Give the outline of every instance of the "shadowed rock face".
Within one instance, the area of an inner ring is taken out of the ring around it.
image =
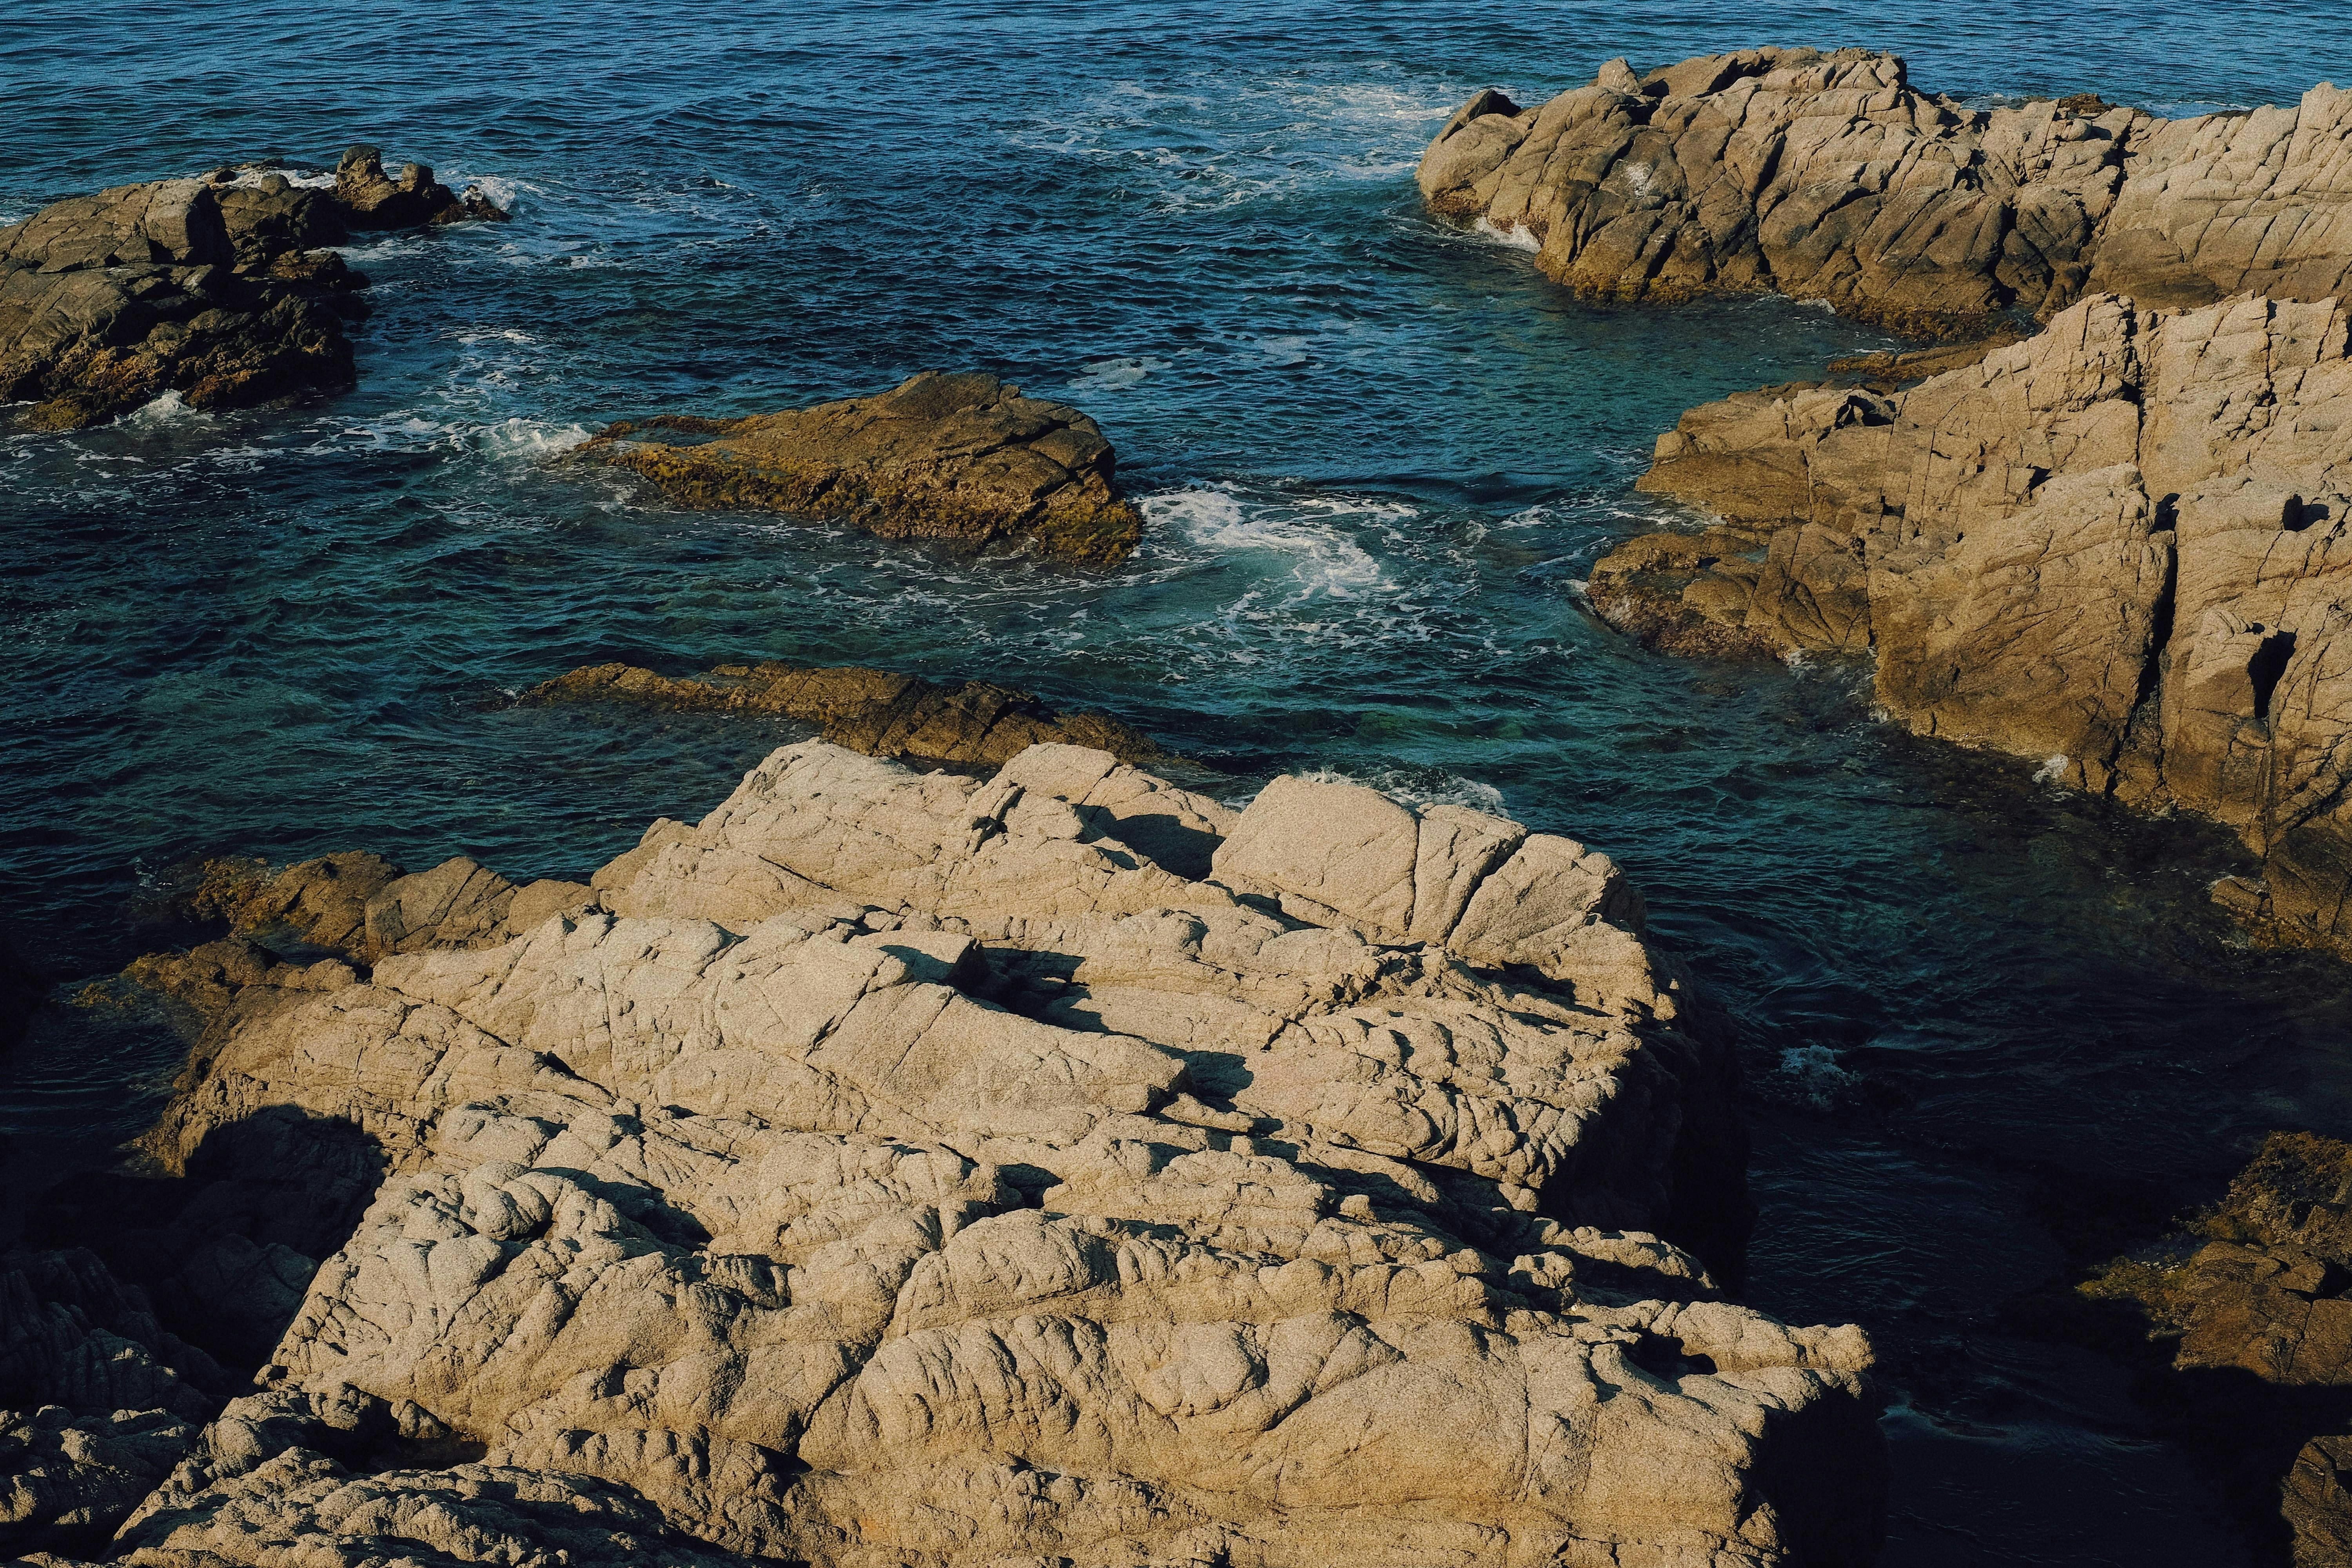
[[[2352,857],[2344,768],[2352,751],[2351,580],[2352,446],[2352,358],[2339,306],[2251,299],[2168,313],[2097,295],[2063,311],[2042,334],[1897,394],[1822,386],[1747,394],[1693,410],[1664,437],[1642,487],[1715,511],[1727,525],[1702,534],[1640,537],[1596,564],[1590,591],[1600,613],[1665,647],[1700,652],[1874,651],[1878,698],[1888,712],[1918,731],[2042,760],[2055,777],[2139,805],[2189,807],[2232,826],[2263,861],[2262,885],[2225,884],[2227,900],[2282,938],[2344,945]]]
[[[2272,1134],[2220,1202],[2164,1243],[2103,1267],[2079,1290],[2095,1302],[2129,1307],[2143,1317],[2148,1335],[2169,1354],[2170,1402],[2200,1443],[2217,1450],[2258,1509],[2277,1509],[2298,1568],[2323,1568],[2352,1560],[2352,1436],[2340,1435],[2352,1412],[2352,1147],[2315,1133]]]
[[[1239,815],[1088,748],[1035,745],[988,779],[928,774],[815,742],[780,749],[698,826],[665,821],[593,879],[596,902],[489,945],[463,925],[316,991],[255,982],[229,1000],[144,1147],[165,1173],[264,1111],[358,1131],[386,1171],[350,1240],[316,1269],[255,1394],[227,1406],[122,1530],[143,1561],[352,1563],[422,1549],[478,1561],[553,1542],[576,1563],[749,1553],[828,1565],[1076,1562],[1855,1563],[1875,1552],[1883,1481],[1859,1330],[1788,1327],[1724,1300],[1701,1260],[1658,1233],[1738,1202],[1721,1168],[1729,1041],[1641,938],[1642,903],[1605,856],[1459,807],[1412,808],[1360,786],[1280,780]],[[1190,876],[1146,846],[1194,850]]]
[[[2088,96],[1979,110],[1911,88],[1899,58],[1860,50],[1760,49],[1685,60],[1637,79],[1621,59],[1603,67],[1595,82],[1527,110],[1490,89],[1465,102],[1423,156],[1419,185],[1435,210],[1533,235],[1545,272],[1589,295],[1673,300],[1707,292],[1780,291],[1902,331],[1938,335],[1981,333],[2011,311],[2051,316],[2089,289],[2133,294],[2145,305],[2201,305],[2246,289],[2308,301],[2341,292],[2352,258],[2352,93],[2317,86],[2296,106],[2168,121]]]
[[[458,199],[419,165],[407,165],[399,183],[385,179],[375,149],[357,146],[348,153],[333,192],[297,186],[280,174],[174,180],[119,187],[57,203],[0,232],[0,401],[37,401],[26,420],[37,429],[69,429],[105,421],[173,391],[196,408],[242,405],[299,391],[344,387],[352,378],[352,352],[338,317],[363,280],[321,247],[342,242],[352,228],[391,227],[504,215],[476,193]]]
[[[998,768],[1033,744],[1057,742],[1094,747],[1131,763],[1161,757],[1159,747],[1142,733],[1103,715],[1089,712],[1053,713],[1029,693],[978,680],[945,689],[920,678],[861,668],[813,668],[765,661],[756,665],[720,666],[704,677],[669,678],[638,668],[613,663],[577,669],[524,692],[524,701],[625,700],[667,709],[782,716],[821,725],[825,741],[867,754],[960,768]]]
[[[1131,552],[1139,536],[1140,513],[1113,491],[1114,453],[1094,421],[1067,405],[1025,397],[991,375],[923,373],[887,393],[737,420],[670,417],[613,426],[582,450],[650,477],[673,497],[694,505],[765,509],[845,521],[885,537],[961,541],[977,544],[1001,540],[1028,542],[1046,555],[1079,563],[1115,565]],[[653,429],[709,436],[699,444],[681,445],[644,438]]]

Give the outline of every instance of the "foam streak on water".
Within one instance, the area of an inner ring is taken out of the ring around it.
[[[415,868],[467,852],[518,877],[585,874],[660,815],[698,818],[788,727],[513,703],[512,693],[576,665],[618,658],[678,671],[766,657],[994,679],[1118,714],[1227,773],[1234,799],[1292,770],[1513,815],[1616,856],[1648,895],[1654,931],[1703,969],[1737,1017],[1757,1126],[1755,1300],[1801,1321],[1860,1317],[1886,1352],[1897,1475],[1893,1564],[2241,1562],[2214,1491],[2118,1394],[2111,1363],[2013,1334],[2000,1304],[2063,1268],[2074,1213],[2206,1197],[2266,1125],[2352,1132],[2343,973],[2316,959],[2236,951],[2204,889],[2240,861],[2220,831],[2123,818],[2013,763],[1912,742],[1873,718],[1866,674],[1834,659],[1734,668],[1653,658],[1598,627],[1576,589],[1613,537],[1698,521],[1629,489],[1682,408],[1890,341],[1784,299],[1632,310],[1580,304],[1542,279],[1526,239],[1431,223],[1412,181],[1425,140],[1478,87],[1535,103],[1622,53],[1639,66],[1766,41],[1897,47],[1921,84],[1966,95],[2076,92],[2178,108],[2296,95],[2343,28],[2333,5],[2075,5],[2063,27],[2023,1],[1524,6],[1107,4],[1045,14],[1005,0],[797,5],[678,17],[637,0],[596,8],[189,3],[121,20],[78,0],[18,5],[0,222],[69,193],[257,160],[322,170],[360,138],[513,206],[516,222],[359,239],[346,252],[374,281],[352,395],[285,409],[200,414],[168,397],[106,430],[0,438],[11,562],[0,579],[1,918],[58,975],[110,971],[152,938],[131,918],[156,877],[192,855],[377,848]],[[923,549],[771,517],[679,510],[565,453],[608,421],[668,409],[731,416],[877,389],[921,368],[985,368],[1098,417],[1149,521],[1137,559],[1108,575]],[[1,1072],[0,1126],[29,1162],[92,1157],[146,1121],[178,1046],[152,1031],[58,1013]]]

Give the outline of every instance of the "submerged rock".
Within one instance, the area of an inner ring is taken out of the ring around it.
[[[731,421],[674,416],[613,426],[580,450],[647,476],[676,499],[695,505],[771,510],[846,521],[887,538],[1029,542],[1046,555],[1079,563],[1113,565],[1129,556],[1139,538],[1140,513],[1114,490],[1115,454],[1094,421],[1072,407],[1023,395],[991,374],[924,373],[887,393]],[[691,444],[649,438],[654,432],[706,437]]]
[[[170,393],[198,409],[250,405],[290,393],[350,385],[353,362],[339,313],[363,281],[322,247],[342,242],[350,230],[504,215],[480,197],[455,198],[415,164],[396,184],[384,178],[373,148],[353,148],[334,192],[298,185],[274,172],[244,178],[226,169],[205,180],[180,179],[122,186],[58,202],[0,231],[0,401],[36,401],[26,421],[37,429],[70,429],[105,421]]]
[[[2165,313],[2102,294],[2068,308],[2041,334],[1897,394],[1828,386],[1742,395],[1693,410],[1664,437],[1642,487],[1715,511],[1726,525],[1701,535],[1643,535],[1596,564],[1590,593],[1601,614],[1663,646],[1705,652],[1874,651],[1879,703],[1916,731],[2042,761],[2052,777],[2145,806],[2191,808],[2235,827],[2263,863],[2260,884],[2225,884],[2223,897],[2277,939],[2343,946],[2351,937],[2352,820],[2344,805],[2343,760],[2352,731],[2352,454],[2340,434],[2352,411],[2352,351],[2340,306],[2254,299]]]
[[[1459,807],[1412,808],[1356,785],[1281,780],[1240,814],[1084,747],[1034,745],[987,779],[926,773],[814,742],[778,750],[698,826],[664,821],[593,879],[596,903],[489,946],[469,923],[326,990],[226,1008],[143,1146],[163,1172],[190,1171],[246,1125],[365,1140],[383,1174],[354,1228],[309,1280],[252,1397],[229,1406],[122,1531],[140,1561],[373,1563],[393,1551],[586,1562],[744,1553],[828,1564],[1526,1560],[1703,1564],[1866,1563],[1876,1549],[1884,1480],[1860,1330],[1787,1327],[1724,1300],[1690,1241],[1739,1205],[1727,1033],[1641,939],[1641,902],[1605,856]]]
[[[1622,60],[1609,62],[1593,83],[1525,110],[1492,89],[1472,97],[1423,153],[1419,185],[1434,209],[1534,237],[1547,274],[1589,295],[1674,300],[1708,292],[1776,292],[1828,301],[1854,317],[1930,335],[1977,334],[2014,310],[2047,318],[2089,289],[2133,294],[2145,305],[2199,305],[2248,289],[2307,301],[2339,294],[2352,268],[2352,93],[2321,84],[2294,106],[2169,121],[2085,95],[1983,110],[1913,89],[1900,58],[1866,51],[1760,48],[1685,60],[1637,78]]]
[[[525,691],[524,701],[626,700],[667,709],[784,716],[820,725],[825,741],[867,754],[960,768],[998,768],[1033,744],[1058,742],[1093,747],[1132,763],[1161,758],[1160,748],[1141,732],[1105,715],[1083,711],[1057,715],[1028,692],[978,680],[944,688],[917,677],[856,667],[814,668],[772,662],[722,666],[704,676],[672,678],[618,663],[583,668]]]

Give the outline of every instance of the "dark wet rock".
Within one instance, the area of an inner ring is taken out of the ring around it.
[[[64,200],[0,231],[0,401],[36,402],[26,421],[36,429],[69,429],[103,422],[172,392],[197,409],[250,405],[287,395],[350,385],[353,356],[341,324],[363,280],[327,249],[352,231],[502,215],[479,197],[456,198],[414,164],[396,181],[385,179],[371,149],[368,157],[347,162],[348,181],[333,192],[296,184],[278,173],[149,182]]]
[[[474,188],[460,197],[437,181],[431,167],[413,163],[404,164],[396,177],[386,174],[379,148],[361,143],[346,150],[338,165],[334,193],[343,221],[355,230],[399,229],[473,219],[504,220],[508,215]]]
[[[1085,563],[1113,565],[1129,556],[1139,538],[1140,513],[1114,489],[1115,454],[1095,422],[1073,407],[1024,395],[991,374],[924,373],[887,393],[731,421],[673,416],[612,426],[581,451],[646,475],[678,500],[700,506],[761,509],[844,521],[884,537],[1029,543],[1047,556]],[[658,437],[708,437],[691,444]]]
[[[2247,289],[2305,301],[2335,297],[2352,268],[2352,94],[2322,84],[2294,106],[2172,121],[2084,94],[1981,110],[1912,88],[1901,58],[1868,51],[1760,48],[1685,60],[1638,77],[1620,59],[1604,66],[1594,82],[1525,110],[1491,89],[1474,96],[1445,125],[1421,160],[1420,186],[1434,209],[1534,237],[1545,272],[1587,295],[1671,300],[1716,292],[1782,292],[1905,331],[1975,336],[2013,314],[2048,318],[2089,289],[2131,293],[2148,305],[2202,305]]]
[[[1168,759],[1144,733],[1104,715],[1084,711],[1056,713],[1027,692],[980,680],[945,687],[913,676],[855,667],[817,668],[767,662],[721,666],[706,675],[675,679],[618,663],[583,668],[526,691],[526,701],[625,700],[674,710],[782,716],[818,725],[827,742],[868,754],[965,769],[999,767],[1033,744],[1059,742],[1093,748],[1131,763]]]
[[[1707,533],[1639,537],[1595,564],[1590,592],[1600,613],[1659,647],[1706,653],[1873,652],[1879,704],[1916,731],[2035,760],[2052,778],[2147,808],[2196,810],[2235,828],[2262,862],[2261,878],[2216,889],[2266,940],[2342,947],[2352,935],[2352,820],[2344,772],[2352,749],[2352,456],[2339,435],[2352,410],[2352,329],[2337,305],[2252,299],[2164,313],[2102,294],[2068,308],[2042,333],[1899,392],[1822,384],[1746,393],[1692,410],[1664,437],[1641,488],[1693,504],[1721,520]]]
[[[2352,1498],[2344,1467],[2351,1467],[2352,1373],[2352,1145],[2311,1133],[2272,1133],[2215,1206],[2191,1215],[2171,1235],[2099,1267],[2077,1289],[2088,1304],[2128,1312],[2163,1359],[2164,1372],[2149,1381],[2147,1394],[2196,1445],[2219,1452],[2239,1493],[2281,1540],[2291,1533],[2296,1568],[2352,1563]]]

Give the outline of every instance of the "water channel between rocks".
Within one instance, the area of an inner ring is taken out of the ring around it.
[[[1642,64],[1765,41],[1897,48],[1923,85],[1974,95],[2095,91],[2175,112],[2285,98],[2352,60],[2344,24],[2317,6],[2246,6],[2222,22],[2089,5],[2063,35],[2013,5],[1719,6],[1372,9],[1107,5],[1055,16],[1008,5],[796,8],[714,21],[619,6],[520,23],[412,3],[334,20],[291,4],[241,8],[225,30],[193,7],[128,42],[85,11],[37,0],[0,165],[0,222],[68,193],[272,153],[319,163],[363,136],[513,202],[517,221],[353,247],[374,288],[354,395],[290,409],[204,416],[166,403],[93,433],[0,440],[11,558],[0,579],[0,869],[17,940],[55,975],[109,972],[142,945],[129,914],[158,873],[192,855],[377,849],[413,869],[465,852],[512,876],[584,875],[661,814],[698,817],[789,730],[755,721],[513,704],[515,690],[578,665],[614,658],[678,671],[756,657],[988,678],[1117,714],[1252,790],[1277,771],[1313,768],[1577,834],[1619,858],[1647,893],[1656,932],[1691,959],[1739,1017],[1756,1135],[1750,1300],[1795,1321],[1860,1320],[1877,1336],[1895,1394],[1893,1563],[2231,1563],[2243,1549],[2195,1461],[2158,1439],[2115,1363],[2036,1337],[2008,1305],[2131,1225],[2211,1194],[2270,1126],[2352,1133],[2352,1003],[2331,960],[2242,951],[2204,895],[2238,853],[2219,829],[2135,819],[2034,782],[2028,766],[1910,740],[1873,719],[1864,668],[1709,666],[1651,657],[1595,626],[1577,591],[1594,557],[1623,531],[1675,519],[1630,491],[1654,437],[1686,406],[1891,340],[1783,299],[1618,310],[1571,300],[1511,247],[1423,217],[1411,167],[1444,113],[1485,84],[1534,102],[1622,52]],[[604,420],[665,408],[733,415],[872,389],[922,367],[988,369],[1099,418],[1149,518],[1143,550],[1108,575],[950,554],[752,516],[673,511],[618,478],[550,462]],[[0,1074],[11,1163],[84,1160],[146,1123],[182,1047],[152,1029],[53,1008]]]

